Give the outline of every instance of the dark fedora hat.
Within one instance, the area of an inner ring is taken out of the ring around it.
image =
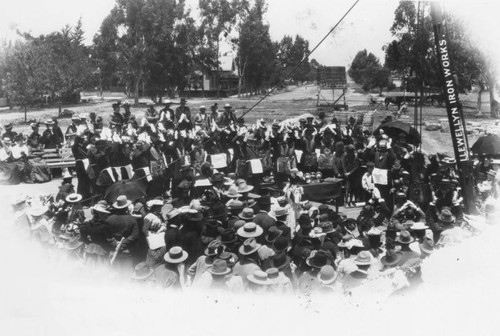
[[[327,204],[321,204],[318,206],[318,210],[320,214],[327,213],[330,208],[329,207]]]
[[[289,242],[287,238],[282,236],[280,236],[274,241],[273,246],[273,250],[276,252],[282,252],[287,250],[289,245]]]
[[[204,216],[203,215],[201,212],[196,211],[195,213],[188,213],[187,220],[193,222],[198,222],[202,221]]]
[[[209,219],[203,226],[202,233],[203,236],[208,237],[215,238],[219,236],[220,234],[220,230],[222,230],[221,223],[222,222],[213,219]]]
[[[232,229],[225,229],[221,234],[221,243],[224,244],[231,244],[237,241],[237,239],[236,232]]]
[[[441,212],[438,217],[439,221],[446,223],[451,223],[455,222],[455,217],[452,213],[448,208],[443,208],[441,211]]]
[[[386,266],[393,266],[397,264],[401,261],[402,257],[402,253],[401,252],[397,252],[393,250],[387,250],[386,255],[381,258],[381,263]]]
[[[288,254],[284,251],[276,253],[271,259],[270,262],[270,266],[276,268],[280,270],[284,268],[290,264],[291,260],[291,258],[287,255]]]
[[[213,218],[222,218],[226,216],[226,208],[224,204],[222,203],[218,203],[214,205],[209,209],[210,217]]]
[[[307,263],[312,267],[321,269],[323,266],[331,264],[332,260],[332,256],[330,252],[323,250],[319,250],[317,251],[313,251],[310,256],[307,260]]]
[[[278,229],[276,226],[271,226],[268,230],[265,236],[265,241],[269,243],[273,243],[282,235],[283,231]]]
[[[300,215],[297,221],[300,227],[303,228],[311,228],[312,226],[311,222],[312,222],[310,217],[309,214],[305,213],[304,213]]]
[[[216,173],[212,175],[211,180],[212,183],[217,182],[223,182],[225,181],[224,176],[222,173]]]
[[[222,251],[223,247],[220,240],[216,239],[212,241],[208,244],[208,245],[204,252],[206,256],[214,256],[218,254]]]

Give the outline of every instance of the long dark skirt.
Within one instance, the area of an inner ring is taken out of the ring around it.
[[[17,164],[15,163],[0,162],[0,185],[12,185],[19,184],[22,180],[22,176]]]

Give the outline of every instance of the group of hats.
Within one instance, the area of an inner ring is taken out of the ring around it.
[[[247,275],[247,280],[251,283],[262,286],[267,286],[275,284],[279,281],[279,270],[275,268],[271,268],[265,271],[260,270],[256,270],[251,274]]]

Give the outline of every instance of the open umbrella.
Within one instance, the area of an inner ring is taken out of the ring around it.
[[[480,154],[487,154],[491,155],[500,154],[500,137],[494,134],[490,134],[481,137],[472,145],[471,150],[472,152]]]
[[[416,145],[421,144],[421,137],[418,131],[413,127],[409,124],[398,120],[394,121],[388,122],[379,126],[375,132],[375,133],[381,129],[390,137],[394,139],[398,138],[399,134],[403,133],[406,134],[406,141],[411,144]]]
[[[110,204],[114,203],[119,195],[126,195],[128,199],[133,202],[142,197],[146,195],[146,185],[140,181],[130,180],[122,180],[114,183],[107,188],[104,197],[106,201]]]

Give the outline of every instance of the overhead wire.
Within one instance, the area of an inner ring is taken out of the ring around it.
[[[351,6],[337,22],[328,32],[316,45],[308,54],[303,57],[301,61],[290,70],[284,77],[285,79],[290,77],[316,50],[327,38],[340,24],[358,3],[361,0],[356,0]],[[242,118],[256,107],[282,84],[285,81],[283,80],[275,85],[263,96],[253,105],[238,118],[238,119]],[[206,144],[211,141],[215,140],[219,135],[219,133],[213,135],[199,144],[193,149],[184,155],[188,155],[192,153],[200,147]],[[171,162],[169,165],[170,166],[182,159],[182,157],[179,157]],[[144,176],[134,180],[138,181],[149,176],[148,174]],[[98,196],[94,196],[87,199],[83,200],[83,202],[96,197]],[[229,127],[227,125],[226,129]]]

